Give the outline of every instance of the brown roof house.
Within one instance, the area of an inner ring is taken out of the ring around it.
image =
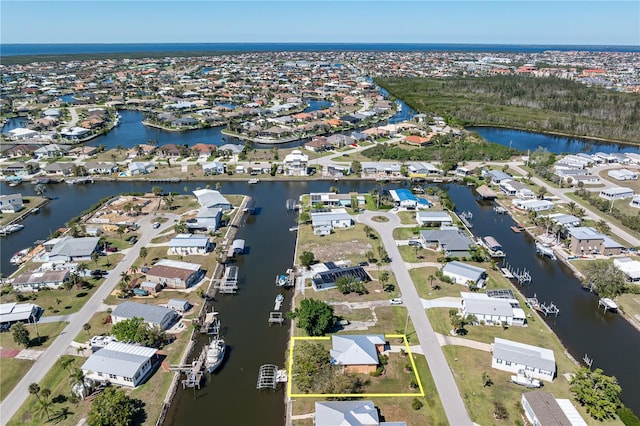
[[[330,350],[331,364],[344,366],[344,372],[351,373],[363,373],[367,374],[373,372],[377,369],[379,362],[378,354],[384,351],[386,341],[383,335],[332,335],[332,349]]]
[[[159,283],[168,288],[186,289],[195,284],[201,279],[203,272],[201,269],[201,265],[174,260],[165,259],[161,259],[146,272],[147,281]]]

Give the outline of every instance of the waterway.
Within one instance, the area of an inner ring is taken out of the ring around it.
[[[241,285],[236,296],[220,296],[215,304],[224,327],[225,337],[230,348],[226,363],[200,391],[179,391],[166,424],[203,423],[281,425],[284,417],[283,392],[257,392],[255,388],[259,364],[270,363],[283,366],[288,327],[268,326],[266,321],[277,293],[274,283],[275,275],[283,272],[292,265],[295,234],[287,230],[295,221],[294,217],[285,213],[285,200],[312,191],[327,191],[330,186],[337,186],[341,193],[356,191],[366,193],[375,184],[363,181],[345,182],[311,181],[307,182],[263,182],[252,186],[244,182],[222,182],[222,193],[246,193],[256,200],[259,213],[248,218],[237,236],[246,240],[250,251],[239,260]],[[505,247],[508,262],[518,268],[526,268],[533,277],[532,283],[522,288],[527,296],[535,294],[543,302],[554,302],[560,309],[560,316],[546,320],[574,357],[579,360],[587,353],[594,361],[594,367],[603,368],[606,374],[616,375],[623,389],[623,402],[640,413],[640,369],[636,368],[640,355],[640,341],[637,331],[617,314],[598,312],[596,297],[584,290],[568,269],[560,263],[536,256],[533,241],[525,234],[515,234],[509,228],[513,223],[509,217],[495,214],[489,204],[478,205],[470,187],[447,185],[448,190],[459,211],[467,210],[473,213],[474,232],[479,236],[492,235]],[[2,239],[1,261],[2,273],[7,276],[16,269],[7,262],[13,253],[29,245],[36,239],[43,239],[70,219],[102,198],[126,192],[149,191],[154,184],[143,182],[99,182],[92,185],[49,185],[48,195],[54,199],[36,215],[29,216],[24,222],[26,229]],[[184,183],[160,185],[167,191],[183,192]],[[33,194],[32,185],[22,184],[20,190],[25,195]],[[207,182],[189,182],[190,188],[204,187]],[[532,321],[529,326],[546,330],[542,325]],[[7,187],[1,183],[0,191],[6,194]],[[286,304],[290,303],[291,295],[288,291]]]

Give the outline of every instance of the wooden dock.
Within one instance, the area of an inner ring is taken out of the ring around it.
[[[168,370],[186,374],[186,378],[181,381],[183,389],[188,388],[195,388],[199,389],[201,384],[207,351],[206,345],[202,350],[198,358],[190,364],[180,365],[171,365]]]
[[[268,320],[269,325],[274,324],[278,324],[282,325],[284,322],[284,318],[283,313],[278,311],[273,311],[275,312],[270,312],[270,314]]]

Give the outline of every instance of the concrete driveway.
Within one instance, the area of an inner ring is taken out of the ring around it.
[[[0,424],[4,425],[11,419],[28,397],[28,386],[32,383],[39,383],[45,375],[57,361],[61,355],[66,353],[73,340],[82,330],[82,326],[98,311],[104,299],[110,295],[119,281],[121,272],[127,271],[139,255],[140,248],[147,245],[153,238],[173,225],[172,219],[164,223],[157,229],[153,229],[152,224],[158,218],[154,215],[146,215],[139,219],[140,229],[140,238],[136,244],[130,248],[122,260],[109,274],[106,280],[86,303],[79,312],[75,313],[71,321],[50,346],[44,352],[27,372],[16,386],[0,404]]]
[[[450,369],[441,349],[439,341],[427,317],[425,309],[409,273],[400,254],[393,236],[393,229],[402,225],[399,217],[391,213],[385,212],[374,212],[368,211],[358,216],[358,221],[371,227],[378,232],[391,260],[390,265],[394,273],[402,294],[404,305],[408,310],[408,314],[411,318],[419,340],[421,349],[424,354],[435,383],[438,393],[448,419],[449,424],[459,426],[473,425],[469,416]],[[388,222],[379,222],[372,219],[376,216],[382,216],[388,219]]]

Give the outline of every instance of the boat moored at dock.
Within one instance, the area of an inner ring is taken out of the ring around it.
[[[209,345],[207,349],[206,355],[205,366],[210,374],[212,373],[222,364],[226,350],[226,344],[224,340],[218,335],[216,335]]]
[[[490,257],[495,258],[499,258],[507,256],[501,245],[494,237],[490,236],[486,236],[479,239],[479,243],[483,246],[489,251]]]
[[[552,248],[549,246],[545,244],[539,242],[535,242],[536,253],[547,257],[553,260],[557,260],[557,258]]]

